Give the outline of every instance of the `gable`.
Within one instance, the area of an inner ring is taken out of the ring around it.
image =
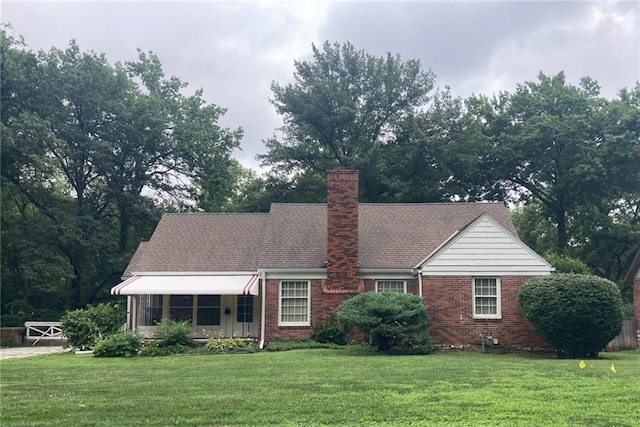
[[[458,233],[453,235],[444,245],[424,260],[421,266],[424,275],[540,275],[549,274],[553,269],[546,261],[488,215],[483,214]]]

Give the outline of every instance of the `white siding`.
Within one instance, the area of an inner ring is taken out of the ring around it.
[[[423,275],[536,275],[549,274],[552,270],[551,266],[516,237],[512,235],[487,215],[483,215],[434,254],[426,260],[422,267]]]

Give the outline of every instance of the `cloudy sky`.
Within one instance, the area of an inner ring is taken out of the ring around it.
[[[247,167],[259,168],[254,155],[265,152],[262,140],[271,137],[282,122],[269,103],[271,82],[287,83],[293,79],[293,60],[310,57],[312,43],[348,41],[374,55],[400,54],[403,59],[420,59],[423,68],[433,70],[437,74],[436,87],[450,86],[454,94],[464,97],[474,93],[494,94],[501,90],[513,91],[517,83],[535,79],[540,70],[549,75],[564,70],[569,81],[576,84],[582,76],[588,75],[600,83],[603,95],[612,99],[620,88],[633,86],[640,77],[640,1],[407,1],[397,2],[369,1],[179,1],[42,2],[1,0],[1,22],[12,24],[14,35],[23,35],[30,49],[65,48],[75,38],[81,49],[105,53],[111,63],[136,59],[136,48],[157,53],[168,75],[174,75],[189,83],[189,90],[203,88],[206,101],[229,109],[220,124],[233,128],[242,127],[245,131],[241,150],[234,155]]]

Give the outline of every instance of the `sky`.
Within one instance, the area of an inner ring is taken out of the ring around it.
[[[219,123],[225,127],[245,130],[240,149],[233,154],[245,167],[261,170],[255,155],[266,152],[263,141],[273,136],[283,123],[270,102],[272,81],[285,84],[293,81],[294,60],[310,59],[312,43],[318,46],[326,41],[342,43],[347,41],[373,55],[399,54],[403,60],[419,59],[424,70],[431,70],[437,75],[435,87],[449,86],[455,96],[466,97],[475,94],[493,95],[501,91],[514,91],[518,83],[535,80],[540,72],[551,75],[564,71],[570,83],[577,84],[582,76],[588,76],[600,83],[603,97],[614,98],[620,88],[631,88],[640,78],[640,1],[393,1],[136,1],[14,1],[0,0],[0,21],[12,24],[14,35],[22,35],[31,50],[48,50],[53,46],[64,49],[74,38],[82,50],[104,53],[111,63],[137,59],[137,48],[158,54],[167,76],[173,75],[188,83],[187,94],[202,88],[206,101],[228,109]]]

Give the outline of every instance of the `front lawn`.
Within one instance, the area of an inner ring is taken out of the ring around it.
[[[303,350],[225,355],[196,355],[147,358],[110,359],[62,354],[0,361],[1,426],[195,425],[379,425],[544,426],[640,426],[640,351],[600,354],[605,359],[587,360],[585,369],[578,368],[579,360],[561,360],[528,355],[501,355],[465,352],[448,352],[422,356],[379,356],[348,348]],[[613,363],[617,373],[610,371]]]

